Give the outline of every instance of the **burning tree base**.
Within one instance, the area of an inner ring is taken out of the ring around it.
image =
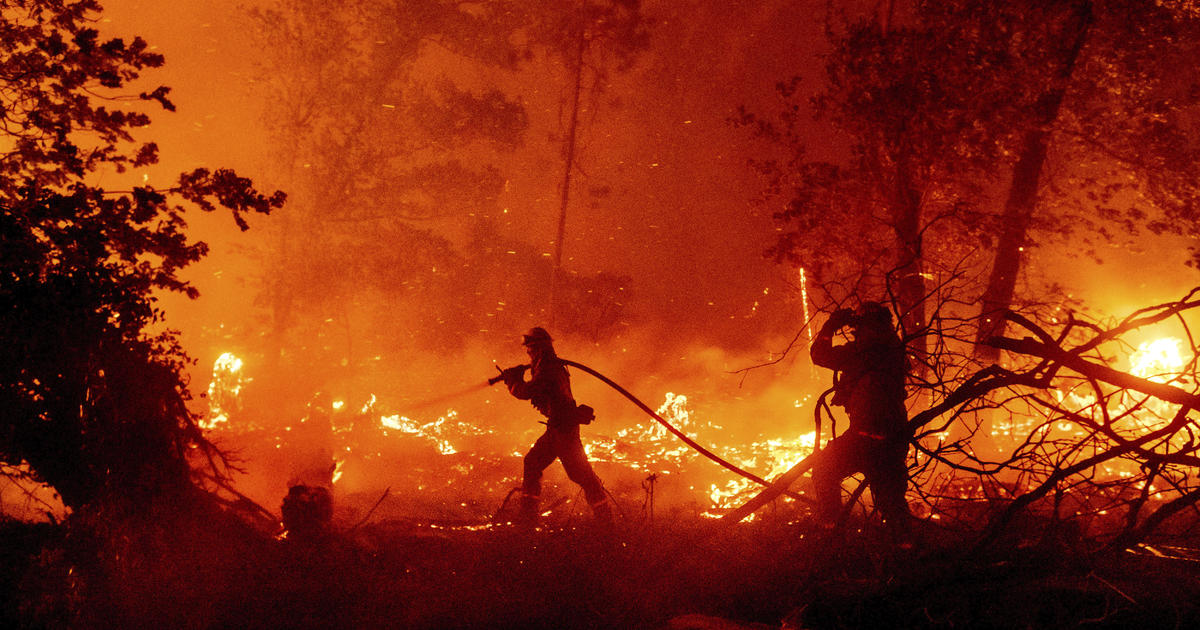
[[[332,498],[328,489],[320,486],[295,485],[290,488],[288,494],[283,501],[281,509],[286,536],[288,540],[304,543],[316,542],[330,535],[333,511]]]

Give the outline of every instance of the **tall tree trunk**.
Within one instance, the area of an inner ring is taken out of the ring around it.
[[[574,162],[583,72],[583,57],[587,44],[584,28],[579,28],[578,41],[574,63],[574,80],[566,138],[564,142],[564,159],[565,163],[561,190],[560,207],[555,244],[555,248],[550,283],[550,305],[549,324],[552,328],[559,309],[559,280],[561,272],[567,210],[569,201],[571,178]]]
[[[1012,305],[1016,281],[1024,260],[1028,232],[1036,207],[1039,188],[1053,125],[1058,118],[1069,81],[1093,22],[1092,1],[1077,2],[1059,41],[1070,43],[1063,53],[1062,62],[1046,92],[1041,95],[1035,106],[1033,126],[1026,132],[1018,159],[1014,166],[1009,193],[1002,215],[1000,235],[988,284],[983,295],[975,348],[976,359],[992,362],[998,359],[999,350],[985,344],[989,338],[1003,334],[1006,323],[1002,316]]]
[[[927,364],[928,345],[925,334],[926,286],[923,270],[923,242],[921,221],[922,193],[916,187],[911,164],[907,155],[897,155],[885,160],[880,154],[880,145],[873,147],[870,164],[878,179],[883,177],[885,161],[891,163],[893,168],[891,175],[892,190],[883,192],[884,196],[891,199],[892,214],[890,223],[895,234],[897,251],[891,286],[894,290],[901,331],[909,351],[917,359],[915,369],[922,374]],[[895,0],[883,0],[876,7],[876,22],[883,37],[889,36],[895,13]]]
[[[922,373],[926,364],[927,348],[926,333],[926,282],[923,273],[923,242],[921,220],[921,193],[915,187],[907,160],[902,158],[896,165],[896,198],[893,213],[892,225],[897,237],[898,255],[895,271],[897,275],[895,286],[901,327],[909,350],[917,361],[916,370]]]

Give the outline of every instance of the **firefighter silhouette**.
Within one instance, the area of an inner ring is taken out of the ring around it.
[[[525,522],[534,522],[538,514],[543,471],[556,459],[560,459],[569,479],[581,487],[596,519],[606,524],[611,522],[612,516],[607,493],[588,460],[580,439],[580,425],[591,422],[591,407],[575,405],[566,368],[556,355],[550,336],[544,328],[534,327],[523,336],[523,344],[530,358],[530,379],[525,381],[524,366],[503,371],[501,375],[510,393],[516,398],[529,401],[546,419],[546,430],[536,441],[524,458],[522,494],[520,504],[520,519]]]
[[[327,392],[318,391],[308,405],[308,414],[288,433],[287,450],[290,454],[291,464],[291,475],[288,486],[299,485],[315,487],[331,487],[336,463],[334,456],[334,436],[332,420],[333,406],[333,399]]]
[[[907,419],[904,384],[908,369],[905,347],[893,328],[891,312],[879,302],[865,302],[855,311],[840,309],[832,314],[811,345],[811,357],[814,364],[836,371],[832,404],[844,407],[849,419],[849,426],[846,432],[830,441],[815,462],[812,473],[820,515],[828,522],[835,522],[841,512],[841,481],[854,473],[863,473],[877,508],[890,526],[905,528],[909,515],[905,494],[907,483],[906,459],[910,433],[906,427]],[[848,326],[853,339],[845,345],[833,346],[833,336]]]

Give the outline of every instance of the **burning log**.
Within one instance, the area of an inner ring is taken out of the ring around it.
[[[741,506],[723,516],[722,521],[731,524],[737,523],[778,497],[786,493],[790,494],[789,487],[803,475],[811,469],[821,451],[816,451],[778,477],[765,488],[752,498]]]

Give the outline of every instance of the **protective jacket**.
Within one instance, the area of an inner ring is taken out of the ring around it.
[[[836,347],[832,345],[832,333],[822,332],[813,342],[811,356],[814,364],[838,371],[832,403],[844,407],[849,418],[851,430],[875,437],[890,438],[908,437],[905,430],[907,414],[904,404],[905,396],[904,385],[908,367],[904,344],[893,334],[875,342],[854,341]]]
[[[548,427],[552,429],[573,429],[578,427],[576,405],[571,390],[569,376],[565,366],[555,355],[546,355],[532,363],[530,371],[530,380],[510,380],[506,384],[511,394],[518,399],[527,400],[546,418]]]

